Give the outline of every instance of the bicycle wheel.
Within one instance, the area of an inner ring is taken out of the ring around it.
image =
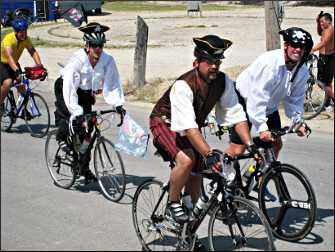
[[[72,167],[73,156],[65,152],[60,148],[57,139],[56,141],[56,136],[57,130],[53,130],[48,134],[45,145],[45,154],[46,164],[52,179],[57,186],[67,189],[73,185],[76,178],[75,174]]]
[[[50,125],[50,115],[48,106],[46,102],[42,96],[36,93],[31,93],[31,94],[24,109],[25,109],[24,114],[25,121],[28,129],[31,133],[31,136],[41,138],[45,136],[48,132]]]
[[[271,228],[262,212],[252,203],[246,199],[235,196],[231,204],[232,208],[229,207],[223,214],[218,204],[214,209],[213,214],[209,220],[208,233],[209,244],[212,251],[254,250],[264,250],[269,251],[274,250],[274,246],[272,232]],[[241,231],[238,226],[239,224],[241,228]]]
[[[178,238],[171,228],[171,224],[165,219],[165,211],[168,198],[168,193],[166,192],[160,202],[154,214],[154,210],[163,192],[163,183],[153,179],[144,182],[138,187],[135,193],[132,206],[133,223],[138,238],[142,246],[142,249],[148,251],[173,251],[178,249]]]
[[[312,80],[311,83],[308,83],[307,86],[305,93],[304,110],[304,118],[305,120],[309,120],[314,118],[321,113],[321,112],[325,105],[327,98],[327,91],[325,85],[321,82],[317,80]]]
[[[8,132],[11,128],[14,122],[13,115],[14,117],[14,111],[12,111],[12,107],[9,96],[7,95],[5,98],[4,103],[0,106],[2,106],[1,110],[2,108],[1,114],[2,112],[1,119],[1,129],[2,131],[6,131]]]
[[[100,141],[97,144],[94,151],[94,167],[95,171],[98,181],[100,187],[103,193],[106,198],[115,202],[119,201],[123,196],[125,192],[126,181],[126,177],[123,162],[121,156],[114,146],[112,142],[102,137]]]
[[[259,205],[271,226],[276,237],[288,241],[297,241],[302,239],[310,232],[314,225],[316,214],[317,205],[315,195],[311,185],[305,175],[295,167],[287,164],[281,164],[281,166],[272,170],[265,175],[259,189]],[[266,201],[266,188],[271,194],[276,196],[276,201]]]

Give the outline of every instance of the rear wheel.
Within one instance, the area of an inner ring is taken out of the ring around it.
[[[327,93],[326,87],[325,87],[324,83],[314,79],[310,79],[307,84],[307,87],[305,92],[304,109],[304,118],[305,120],[309,120],[314,118],[320,114],[324,107],[327,99],[328,98]]]
[[[259,190],[259,205],[273,230],[274,233],[278,238],[289,241],[297,241],[302,239],[310,232],[314,225],[316,214],[317,205],[315,195],[311,185],[305,175],[295,167],[287,164],[281,164],[281,166],[274,169],[265,175]],[[269,192],[277,198],[272,201],[266,200],[266,194]]]
[[[3,104],[1,106],[1,114],[2,112],[1,119],[1,130],[4,131],[9,131],[11,128],[14,122],[14,111],[12,111],[12,106],[8,94],[5,99]]]
[[[238,197],[234,197],[233,201],[225,211],[221,211],[221,207],[219,204],[214,208],[213,213],[209,221],[208,232],[208,236],[210,248],[213,251],[253,250],[261,250],[269,251],[274,250],[274,246],[271,228],[262,212],[251,202],[244,198]]]
[[[31,93],[31,94],[26,105],[23,109],[24,109],[24,116],[27,127],[33,137],[37,137],[40,138],[44,137],[48,132],[50,125],[50,115],[48,106],[46,102],[42,96],[38,94],[34,93]]]
[[[117,201],[121,200],[125,192],[126,180],[125,170],[121,156],[119,152],[115,148],[112,142],[102,137],[100,141],[97,144],[94,151],[94,167],[95,171],[98,181],[100,187],[105,197],[110,200],[117,202]]]
[[[70,154],[63,151],[60,147],[56,139],[57,129],[49,133],[46,140],[45,147],[45,155],[46,163],[47,167],[52,179],[57,186],[67,189],[71,187],[74,183],[76,178],[75,172],[73,170],[73,158]]]

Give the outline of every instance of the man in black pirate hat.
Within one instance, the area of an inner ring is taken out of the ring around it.
[[[55,81],[56,108],[55,115],[56,123],[59,127],[57,139],[65,151],[71,150],[71,146],[68,142],[69,130],[68,121],[71,129],[74,124],[78,130],[81,142],[85,141],[86,143],[90,142],[90,134],[94,128],[89,127],[83,116],[92,111],[92,106],[95,102],[95,96],[102,93],[106,103],[113,106],[122,118],[126,112],[123,108],[124,97],[119,74],[114,58],[103,51],[104,45],[106,42],[105,32],[110,28],[95,22],[92,22],[78,29],[84,33],[83,38],[85,42],[85,47],[75,52],[65,67],[60,72],[61,76]],[[80,173],[85,177],[85,183],[96,180],[94,176],[89,169],[89,159]],[[89,133],[80,129],[88,128]]]
[[[194,51],[195,60],[193,69],[180,76],[164,94],[155,106],[150,116],[150,126],[153,136],[153,143],[166,161],[175,161],[175,165],[170,174],[170,185],[168,209],[168,214],[177,222],[181,224],[189,220],[180,202],[180,193],[185,185],[185,193],[190,193],[193,204],[197,202],[200,192],[201,178],[191,175],[191,171],[200,170],[199,160],[203,159],[209,171],[220,172],[221,168],[219,162],[220,154],[209,146],[201,133],[201,127],[205,126],[205,119],[216,105],[216,117],[220,124],[224,123],[228,126],[234,126],[246,145],[251,145],[251,140],[245,114],[242,107],[238,102],[234,87],[233,81],[219,69],[225,50],[231,46],[232,42],[214,35],[207,35],[203,37],[192,38],[196,45]]]

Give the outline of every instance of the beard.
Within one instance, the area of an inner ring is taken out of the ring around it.
[[[218,69],[211,69],[208,71],[207,78],[207,79],[211,81],[216,79],[218,75],[218,71],[219,73]]]

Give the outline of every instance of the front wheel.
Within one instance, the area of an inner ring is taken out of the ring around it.
[[[46,102],[42,96],[36,93],[31,93],[31,94],[28,99],[26,106],[24,106],[24,118],[28,129],[31,133],[32,136],[35,137],[41,138],[45,136],[48,132],[50,125],[50,115],[48,106]]]
[[[247,199],[235,196],[231,203],[227,205],[228,208],[221,212],[221,207],[219,204],[214,208],[213,213],[209,221],[208,232],[208,236],[210,248],[213,251],[253,250],[261,250],[269,251],[274,250],[274,246],[271,228],[262,212],[252,203]]]
[[[304,108],[304,118],[305,120],[309,120],[314,118],[318,115],[320,114],[324,107],[328,97],[327,92],[325,85],[321,81],[315,80],[311,83],[308,83],[307,86],[305,93]]]
[[[132,206],[132,210],[133,224],[138,238],[144,251],[175,251],[179,249],[178,237],[170,223],[165,216],[166,207],[168,199],[168,193],[166,189],[164,192],[163,183],[153,178],[142,183],[137,189],[134,195]]]
[[[67,189],[71,187],[74,184],[76,177],[75,173],[73,169],[73,156],[61,149],[56,138],[57,130],[53,130],[48,134],[45,145],[45,158],[47,167],[52,179],[57,186]]]
[[[311,184],[303,173],[293,166],[286,164],[282,164],[269,171],[264,177],[259,190],[259,205],[273,230],[276,237],[288,241],[297,241],[302,239],[310,232],[314,225],[316,214],[317,205],[315,195]],[[271,193],[275,198],[270,201],[267,197],[268,193]]]
[[[100,187],[103,193],[106,198],[115,202],[119,201],[123,196],[125,192],[126,180],[125,170],[121,156],[119,152],[115,148],[112,142],[102,137],[100,141],[97,144],[94,151],[94,167],[95,171],[98,181]]]

